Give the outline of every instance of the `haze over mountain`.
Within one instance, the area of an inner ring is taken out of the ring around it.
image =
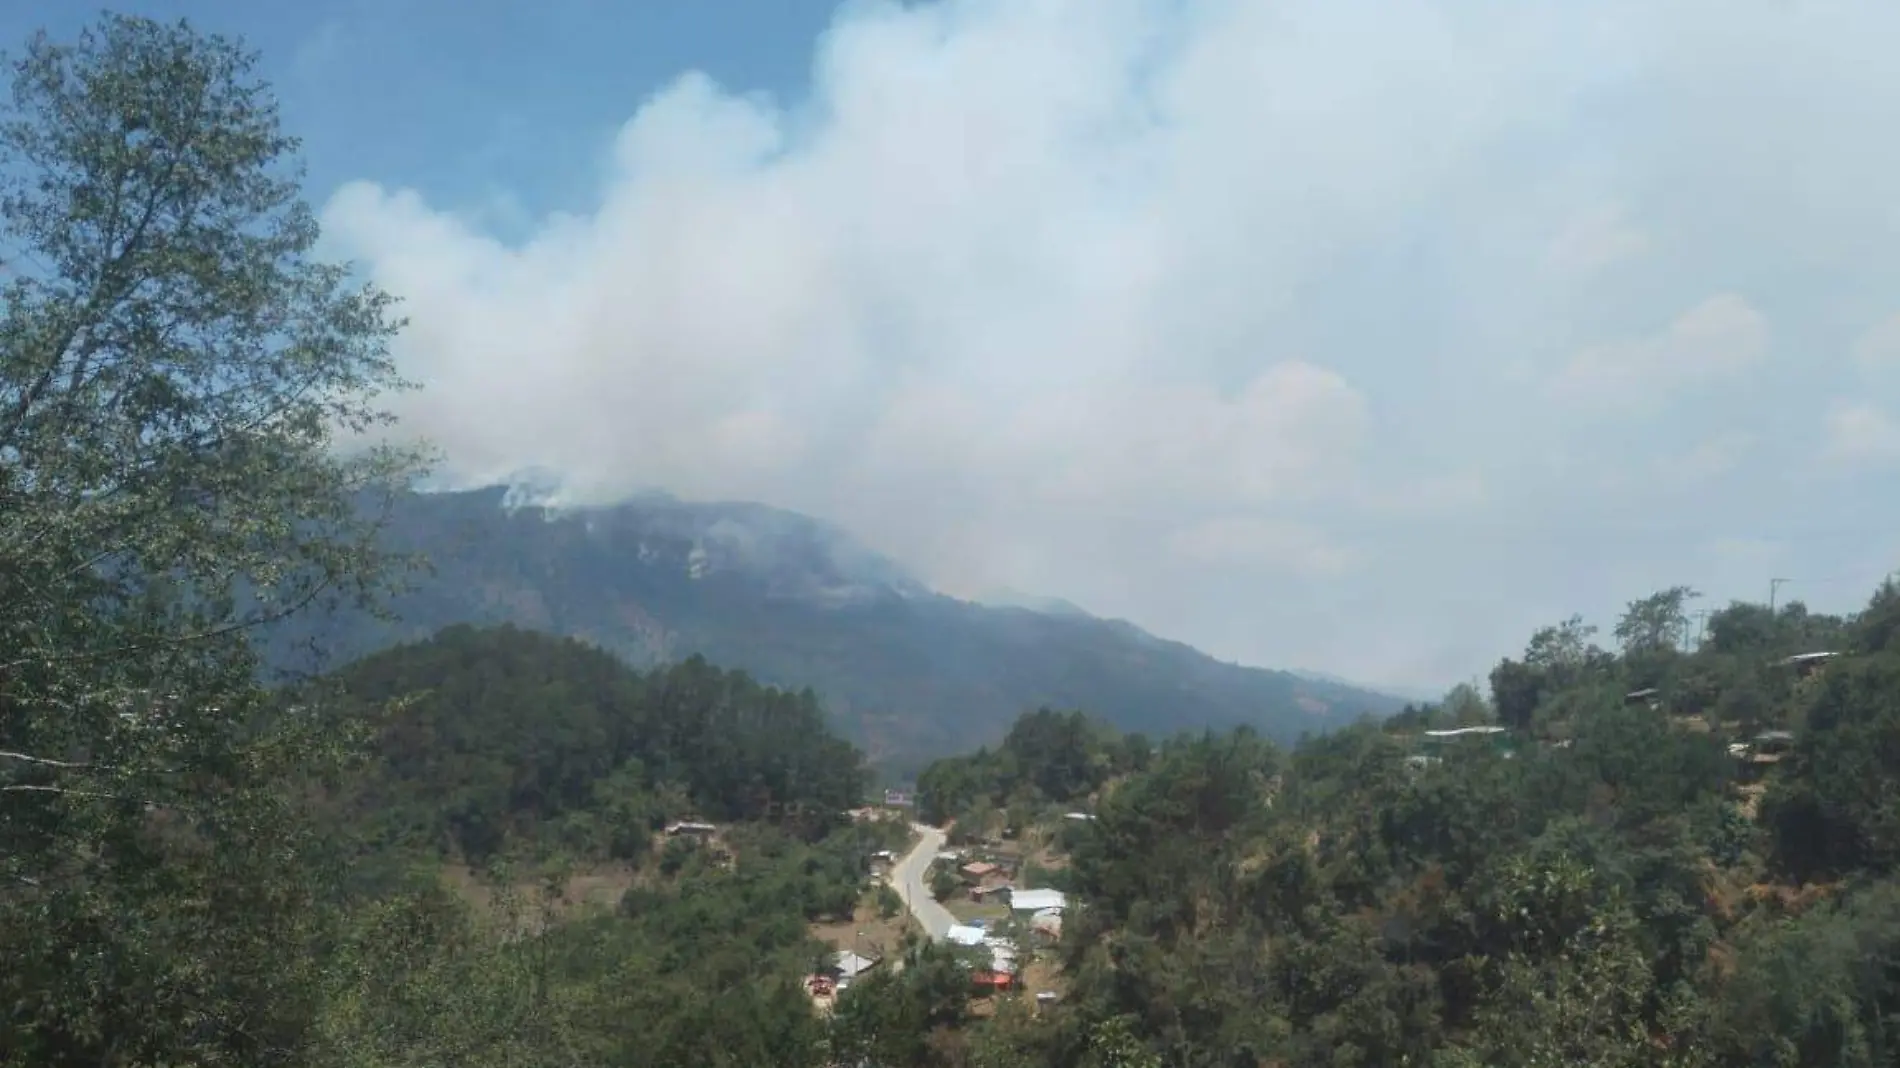
[[[1900,5],[1606,1],[1584,4],[1203,0],[691,3],[389,4],[320,0],[288,14],[232,0],[178,0],[239,30],[261,22],[287,36],[292,113],[307,120],[327,240],[404,301],[403,369],[427,388],[401,402],[406,428],[441,442],[463,487],[539,462],[562,471],[573,499],[605,504],[648,482],[700,499],[759,500],[834,521],[961,597],[1005,586],[1060,597],[1244,661],[1293,663],[1367,681],[1441,686],[1480,674],[1531,630],[1574,612],[1606,624],[1632,592],[1688,581],[1714,606],[1794,578],[1783,593],[1840,610],[1894,564],[1900,504],[1877,489],[1900,467],[1900,266],[1889,182],[1900,150],[1876,135],[1900,86],[1884,47],[1900,29]]]
[[[895,562],[861,546],[845,532],[808,517],[751,503],[691,503],[647,493],[619,505],[577,508],[544,507],[530,489],[495,487],[475,491],[417,494],[400,499],[392,520],[390,545],[427,554],[435,570],[395,602],[393,623],[358,615],[311,619],[275,636],[279,665],[309,667],[293,650],[299,639],[320,635],[334,658],[349,659],[459,623],[515,625],[585,639],[643,668],[698,654],[776,685],[814,688],[843,726],[889,769],[996,739],[1020,712],[1038,706],[1086,708],[1123,728],[1162,736],[1186,728],[1250,724],[1281,740],[1400,707],[1400,699],[1347,685],[1226,663],[1122,621],[1099,619],[1069,605],[1056,611],[973,603],[934,592]]]

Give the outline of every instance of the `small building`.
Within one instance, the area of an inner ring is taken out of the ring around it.
[[[1067,821],[1076,822],[1090,822],[1097,818],[1092,814],[1078,811],[1065,813],[1063,818]]]
[[[1752,742],[1731,743],[1727,748],[1729,755],[1740,762],[1738,778],[1745,784],[1758,782],[1771,770],[1786,758],[1792,748],[1795,738],[1794,733],[1784,730],[1761,731]]]
[[[1481,725],[1459,728],[1425,730],[1422,737],[1422,744],[1429,751],[1441,751],[1457,746],[1487,742],[1497,752],[1509,752],[1512,747],[1512,739],[1505,727],[1494,725]]]
[[[1062,892],[1052,889],[1037,889],[1033,890],[1017,890],[1011,894],[1010,905],[1012,911],[1038,913],[1053,910],[1059,912],[1066,908],[1066,897]]]
[[[972,971],[972,981],[975,986],[989,990],[1006,990],[1012,988],[1014,981],[1014,976],[1008,972],[998,971],[992,968],[977,968]]]
[[[1835,651],[1819,651],[1794,655],[1779,661],[1778,666],[1791,667],[1801,677],[1806,677],[1816,672],[1841,654]]]
[[[689,836],[702,838],[710,836],[717,832],[717,827],[710,823],[694,821],[678,821],[668,825],[665,829],[665,834],[669,837]]]
[[[1007,882],[993,885],[976,885],[971,887],[969,893],[971,899],[976,902],[981,903],[991,899],[1006,900],[1011,893],[1013,888]]]
[[[959,870],[965,880],[973,884],[979,884],[990,878],[997,877],[1001,871],[998,865],[985,861],[973,861],[962,866]]]
[[[1652,687],[1630,692],[1624,695],[1623,702],[1626,706],[1645,705],[1651,708],[1659,707],[1660,701],[1660,691]]]
[[[946,932],[945,939],[953,944],[965,946],[978,946],[984,944],[987,934],[984,928],[966,924],[952,924]]]
[[[832,969],[840,979],[848,982],[867,972],[879,962],[879,958],[862,956],[852,951],[841,951],[835,955]]]
[[[1759,753],[1783,753],[1792,748],[1795,741],[1795,735],[1790,731],[1776,729],[1758,733],[1753,742],[1753,749]]]
[[[913,798],[910,791],[896,788],[889,788],[884,791],[884,804],[889,807],[910,807],[913,803]]]
[[[1731,755],[1736,757],[1740,763],[1737,778],[1743,784],[1759,783],[1773,768],[1783,761],[1785,754],[1776,752],[1757,752],[1745,744],[1730,747]]]

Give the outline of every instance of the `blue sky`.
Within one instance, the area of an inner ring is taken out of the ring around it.
[[[1702,607],[1765,597],[1771,577],[1819,609],[1853,609],[1900,557],[1900,149],[1888,133],[1900,79],[1883,50],[1900,30],[1900,6],[1864,0],[1631,0],[1525,5],[1486,0],[949,0],[916,4],[716,1],[201,3],[132,6],[244,35],[263,50],[307,155],[330,246],[408,302],[400,358],[427,389],[404,408],[405,426],[443,447],[450,477],[478,483],[532,466],[560,471],[574,500],[609,500],[641,488],[764,501],[830,518],[959,595],[1004,588],[1064,597],[1242,662],[1315,668],[1377,683],[1438,686],[1479,674],[1537,627],[1579,611],[1606,628],[1623,602],[1680,581],[1705,591]],[[16,39],[28,27],[15,5],[0,23]]]
[[[166,0],[105,5],[112,10],[166,19],[186,18],[204,29],[243,37],[262,53],[267,75],[278,91],[288,128],[304,139],[313,202],[346,181],[363,178],[425,190],[432,199],[459,206],[514,201],[525,214],[587,209],[597,200],[602,147],[648,95],[689,67],[704,70],[735,91],[795,94],[805,81],[813,41],[829,22],[836,4],[814,0],[637,0],[633,4],[596,0],[316,0],[293,4],[265,4],[226,0]],[[88,23],[101,5],[40,3],[0,6],[0,39],[11,45],[40,27],[67,37]]]

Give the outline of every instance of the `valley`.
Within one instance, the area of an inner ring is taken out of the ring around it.
[[[1885,501],[1870,463],[1900,460],[1874,377],[1900,348],[1887,286],[1821,269],[1876,239],[1885,198],[1829,178],[1826,139],[1801,142],[1795,182],[1730,185],[1778,145],[1774,92],[1836,90],[1836,116],[1885,115],[1848,60],[1892,35],[1729,5],[1720,26],[1512,9],[1256,10],[1245,5],[870,4],[808,26],[813,93],[728,92],[708,73],[652,84],[647,40],[688,39],[702,8],[528,6],[498,22],[391,4],[262,23],[279,59],[176,15],[37,9],[11,64],[0,154],[0,1068],[1888,1068],[1900,1062],[1900,578],[1877,523],[1835,540],[1750,526],[1763,500],[1783,511]],[[1421,662],[1484,647],[1485,678],[1407,702],[1324,674],[1238,666],[1060,600],[1006,590],[984,605],[946,596],[826,522],[760,505],[634,494],[609,507],[553,508],[527,484],[449,492],[423,425],[455,437],[448,468],[521,471],[546,450],[611,481],[671,470],[682,484],[776,487],[866,452],[839,485],[926,527],[981,500],[1042,539],[1003,574],[1069,549],[1116,580],[1170,553],[1127,604],[1200,601],[1201,621],[1285,598],[1237,627],[1392,611],[1330,663]],[[483,230],[512,194],[459,176],[489,207],[442,213],[390,174],[502,164],[553,171],[574,96],[640,104],[614,138],[600,205],[502,240]],[[377,171],[312,208],[293,118],[325,115],[310,143],[353,146]],[[1688,569],[1767,598],[1712,598],[1683,583],[1528,627],[1609,582]],[[1815,447],[1831,475],[1751,439],[1703,439],[1692,412],[1745,424],[1751,396],[1780,447]],[[1793,563],[1835,566],[1860,597],[1812,608]],[[1683,390],[1664,442],[1602,424]],[[567,96],[536,113],[537,45],[561,51]],[[1576,169],[1524,170],[1577,117]],[[1647,338],[1608,335],[1680,298],[1700,302]],[[1399,92],[1407,137],[1392,138],[1363,100]],[[1780,193],[1802,210],[1798,248],[1764,208]],[[222,6],[214,22],[288,18],[269,5]],[[1669,174],[1691,179],[1673,211],[1648,202]],[[1497,165],[1531,197],[1474,186]],[[1403,49],[1352,58],[1381,33]]]

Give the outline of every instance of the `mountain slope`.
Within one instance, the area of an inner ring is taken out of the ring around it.
[[[655,495],[612,507],[564,511],[523,504],[506,490],[412,495],[400,500],[391,527],[392,546],[426,553],[435,572],[395,602],[395,624],[354,615],[312,620],[277,635],[271,657],[282,666],[305,667],[291,649],[294,639],[316,636],[337,657],[352,658],[459,623],[510,624],[588,640],[642,667],[701,653],[716,664],[746,670],[769,684],[814,688],[843,726],[886,768],[906,770],[928,757],[996,739],[1020,711],[1041,705],[1085,708],[1124,729],[1162,734],[1185,728],[1250,724],[1279,739],[1398,709],[1399,699],[1346,686],[1220,662],[1180,643],[1156,638],[1129,624],[1080,614],[980,605],[935,594],[898,566],[816,520],[754,504],[693,504]]]

